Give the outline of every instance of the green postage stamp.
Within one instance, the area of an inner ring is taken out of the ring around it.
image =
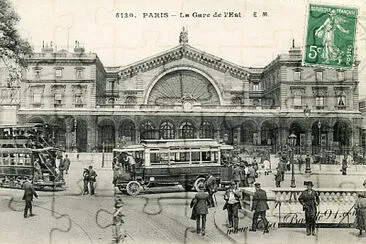
[[[324,5],[310,4],[308,10],[308,17],[306,33],[305,46],[303,61],[303,65],[319,66],[341,68],[350,68],[353,66],[355,53],[355,42],[356,28],[358,9],[349,7],[330,6]]]

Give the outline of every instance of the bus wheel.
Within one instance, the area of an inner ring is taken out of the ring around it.
[[[127,193],[132,196],[135,196],[139,194],[141,190],[141,185],[136,181],[131,181],[127,184],[126,189]]]
[[[198,177],[200,178],[197,178],[194,184],[194,189],[197,191],[199,191],[198,186],[199,186],[201,183],[202,185],[205,180],[206,179],[202,177]]]

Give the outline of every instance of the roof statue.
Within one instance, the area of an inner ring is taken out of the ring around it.
[[[185,30],[185,28],[184,26],[181,32],[180,31],[179,42],[180,44],[184,44],[188,43],[188,31]]]

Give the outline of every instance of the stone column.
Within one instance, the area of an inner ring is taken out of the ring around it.
[[[66,129],[65,134],[66,143],[65,147],[66,151],[70,151],[71,149],[73,137],[73,132],[72,132],[74,128],[74,119],[72,118],[69,118],[65,119],[65,125]]]
[[[333,128],[329,128],[327,132],[327,144],[330,150],[332,150],[333,140]]]
[[[87,119],[87,142],[88,146],[87,151],[90,152],[97,146],[98,131],[97,120],[97,116],[93,117],[92,116]]]
[[[308,153],[312,154],[312,129],[309,125],[309,127],[306,132],[306,136],[304,137],[306,137],[305,146],[305,153],[310,152]]]

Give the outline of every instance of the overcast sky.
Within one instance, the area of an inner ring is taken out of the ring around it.
[[[85,46],[86,51],[96,52],[105,66],[122,66],[140,60],[178,45],[179,33],[184,25],[188,28],[190,45],[209,53],[216,55],[239,65],[255,67],[263,67],[279,54],[288,52],[294,38],[296,46],[302,47],[306,24],[306,8],[309,1],[303,0],[199,0],[184,0],[178,1],[170,0],[44,0],[11,0],[21,18],[19,28],[23,37],[28,39],[36,51],[40,51],[43,40],[47,42],[52,41],[58,50],[68,48],[72,50],[76,39]],[[360,68],[360,93],[362,98],[366,98],[366,0],[329,1],[314,1],[317,3],[346,4],[359,8],[359,17],[357,41],[359,58],[362,62]],[[240,13],[240,17],[235,18],[213,17],[214,12],[222,13],[227,12]],[[131,18],[116,18],[116,13],[131,13],[135,16]],[[201,14],[210,14],[209,18],[195,18],[191,15],[195,12]],[[144,13],[154,13],[163,18],[143,18]],[[179,13],[187,13],[191,17],[181,18]],[[268,17],[262,17],[263,12],[267,12]],[[258,17],[253,17],[255,11]]]

